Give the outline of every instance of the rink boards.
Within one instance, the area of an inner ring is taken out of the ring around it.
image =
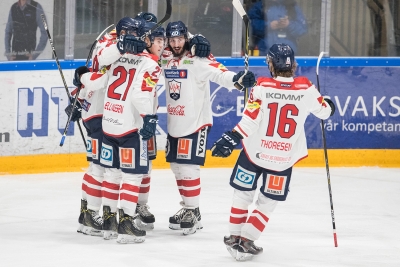
[[[329,163],[333,166],[367,166],[400,167],[400,91],[398,87],[400,80],[400,60],[396,58],[330,58],[322,60],[320,67],[320,82],[322,94],[330,97],[337,107],[335,115],[325,121],[327,145],[329,149]],[[75,123],[71,123],[64,146],[60,148],[59,144],[67,119],[64,110],[68,103],[62,79],[54,61],[7,63],[0,64],[0,119],[0,173],[43,172],[81,170],[87,166],[85,159],[85,144]],[[242,93],[211,83],[211,102],[215,125],[210,132],[207,146],[208,150],[212,144],[223,132],[231,129],[240,119],[244,105]],[[320,121],[311,115],[307,120],[305,126],[310,152],[309,157],[298,164],[300,166],[324,166]],[[154,168],[165,168],[164,152],[166,132],[166,118],[168,110],[165,104],[165,98],[170,89],[160,82],[157,86],[160,106],[158,111],[160,124],[157,129],[159,156],[154,164]],[[306,76],[316,85],[316,58],[296,58],[300,66],[296,75]],[[84,61],[63,61],[61,64],[66,82],[70,90],[74,89],[72,82],[73,71],[77,66],[84,65]],[[270,76],[263,58],[250,58],[250,69],[258,76]],[[236,159],[236,154],[227,159],[217,159],[207,156],[207,167],[233,166]],[[219,61],[233,71],[242,70],[243,59],[218,58]]]

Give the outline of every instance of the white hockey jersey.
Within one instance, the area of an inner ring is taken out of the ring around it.
[[[321,119],[326,119],[330,116],[331,108],[324,100],[314,85],[305,77],[290,78],[278,77],[274,79],[261,77],[257,81],[257,85],[252,89],[241,120],[234,129],[241,134],[244,138],[242,142],[244,150],[250,161],[257,165],[267,169],[278,171],[286,170],[308,155],[304,126],[307,116],[311,113]]]
[[[168,133],[174,137],[180,137],[189,135],[196,132],[205,126],[211,126],[213,122],[210,98],[210,81],[214,82],[227,88],[235,88],[232,80],[235,73],[230,71],[223,65],[215,60],[211,54],[208,58],[201,58],[193,56],[190,52],[186,52],[186,54],[180,58],[175,58],[170,50],[165,49],[162,56],[161,61],[163,69],[163,75],[165,78],[167,115],[167,125]]]
[[[82,113],[81,111],[83,121],[87,121],[93,118],[102,117],[105,91],[106,87],[98,88],[90,88],[84,87],[81,91],[79,97],[81,101],[82,105]],[[98,41],[93,51],[92,56],[92,72],[95,73],[99,72],[100,66],[98,60],[99,52],[103,50],[106,46],[116,38],[116,34],[109,34],[107,33]]]
[[[111,65],[106,73],[89,73],[82,75],[81,80],[84,85],[90,89],[106,87],[103,109],[103,118],[102,122],[103,132],[110,136],[119,137],[136,131],[143,126],[143,121],[142,116],[150,114],[154,114],[158,104],[157,98],[156,87],[161,70],[158,64],[158,57],[146,52],[137,55],[133,55],[127,53],[120,57],[118,61]]]

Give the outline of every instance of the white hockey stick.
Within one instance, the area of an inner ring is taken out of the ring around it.
[[[244,21],[245,27],[245,56],[244,60],[245,68],[245,75],[248,71],[249,67],[249,19],[240,1],[238,0],[232,0],[232,3],[235,8]],[[245,88],[244,96],[244,100],[245,104],[247,103],[248,93],[248,88]],[[235,83],[235,87],[240,88],[242,87],[240,85]]]
[[[338,247],[335,222],[334,210],[333,206],[332,193],[330,179],[330,174],[329,167],[327,149],[325,133],[324,122],[321,118],[321,124],[322,134],[324,153],[325,161],[327,176],[328,185],[330,201],[331,209],[331,213],[333,229],[334,243],[335,247]],[[320,93],[319,72],[319,65],[322,58],[324,54],[327,54],[325,52],[321,52],[318,58],[316,70],[317,82],[317,88]]]

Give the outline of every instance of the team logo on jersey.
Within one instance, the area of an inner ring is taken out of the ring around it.
[[[82,104],[82,109],[86,111],[87,112],[88,112],[91,105],[91,103],[90,103],[85,99]]]
[[[241,187],[250,189],[252,188],[255,181],[256,175],[256,173],[248,170],[240,166],[238,166],[233,182],[234,183]]]
[[[274,195],[284,195],[286,186],[287,176],[280,176],[269,174],[267,174],[264,191],[269,194]]]
[[[151,156],[155,156],[156,154],[156,144],[155,139],[156,139],[154,135],[149,141],[148,139],[147,146],[149,158]]]
[[[113,150],[112,146],[107,145],[103,143],[102,146],[101,150],[100,163],[105,165],[108,166],[112,166],[113,160]]]
[[[185,59],[187,60],[183,60],[183,64],[194,64],[194,61],[193,60],[189,60]]]
[[[224,72],[229,70],[222,64],[218,62],[214,63],[212,63],[208,64],[214,67],[219,69]]]
[[[171,98],[176,101],[177,100],[180,98],[181,84],[181,82],[179,82],[173,79],[173,80],[168,82],[169,88],[169,93]]]
[[[92,158],[96,160],[100,159],[99,158],[98,147],[98,139],[92,139]]]
[[[292,84],[281,83],[280,86],[280,87],[287,88],[291,88],[292,86]]]
[[[188,71],[186,70],[178,69],[168,70],[168,69],[164,71],[165,75],[165,78],[170,79],[187,79],[188,75]]]
[[[120,164],[120,168],[128,168],[130,169],[135,168],[135,149],[133,148],[120,148],[119,150]]]
[[[177,155],[177,159],[185,159],[189,160],[191,159],[192,141],[191,139],[179,138],[178,141]]]
[[[196,150],[196,156],[201,157],[205,157],[206,146],[207,132],[207,128],[209,127],[203,127],[198,133],[198,138]]]

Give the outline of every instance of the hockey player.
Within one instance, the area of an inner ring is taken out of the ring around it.
[[[82,75],[81,80],[85,86],[91,83],[106,83],[103,117],[103,140],[100,161],[102,165],[106,167],[106,172],[103,183],[103,205],[110,208],[113,220],[109,224],[116,225],[115,221],[118,201],[119,198],[121,207],[119,214],[118,236],[117,243],[127,243],[144,242],[146,232],[139,229],[135,221],[138,215],[136,210],[140,188],[143,178],[148,174],[149,166],[147,148],[147,140],[154,136],[157,119],[155,112],[157,105],[157,97],[155,87],[162,69],[156,64],[164,46],[165,30],[159,28],[146,37],[147,51],[136,55],[130,53],[123,44],[125,39],[120,38],[117,44],[118,48],[125,48],[120,51],[123,55],[118,61],[111,65],[104,75],[100,74],[95,75]],[[128,28],[127,35],[143,36],[155,23],[142,21],[137,30]],[[121,179],[122,183],[120,188]]]
[[[104,167],[100,166],[100,152],[102,141],[102,119],[105,89],[104,87],[85,88],[80,81],[80,76],[90,71],[87,67],[83,66],[76,69],[75,73],[74,84],[81,89],[79,98],[82,104],[78,103],[78,107],[74,108],[72,121],[77,121],[81,116],[88,134],[87,147],[87,158],[91,161],[88,169],[83,178],[82,189],[81,212],[79,219],[80,226],[78,231],[88,235],[103,236],[102,227],[103,229],[103,222],[102,218],[99,214],[102,202],[102,184],[104,177]],[[119,37],[124,37],[128,28],[138,27],[137,22],[127,16],[119,21],[115,29],[109,34],[105,34],[97,43],[92,55],[92,73],[96,76],[99,69],[99,64],[98,57],[103,49]],[[143,51],[141,43],[131,38],[134,42],[129,42],[129,38],[125,39],[121,38],[123,41],[121,46],[128,46],[132,49]],[[114,226],[115,230],[114,234],[109,234],[109,231],[105,231],[104,239],[117,238],[116,229]],[[103,208],[103,217],[109,218],[111,213],[108,206]],[[72,110],[72,103],[66,109],[68,116]]]
[[[211,55],[203,58],[197,57],[190,47],[188,29],[182,21],[168,23],[166,30],[166,35],[168,39],[168,46],[165,50],[162,57],[162,66],[164,71],[165,83],[167,87],[166,99],[167,111],[167,125],[168,131],[166,153],[166,160],[171,163],[170,166],[175,176],[179,192],[182,198],[182,208],[176,214],[169,218],[170,229],[177,230],[183,230],[184,235],[192,234],[202,227],[199,205],[201,185],[200,180],[200,166],[204,165],[205,160],[207,136],[213,123],[210,101],[210,80],[228,88],[233,88],[235,83],[239,82],[242,88],[254,86],[255,80],[254,74],[249,72],[245,75],[243,71],[237,74],[228,70]]]
[[[228,250],[236,260],[243,261],[263,252],[262,248],[255,245],[254,241],[259,238],[278,202],[286,200],[294,164],[307,156],[307,146],[304,128],[305,121],[310,112],[320,119],[326,119],[334,114],[335,107],[331,100],[322,97],[314,85],[305,77],[299,77],[293,78],[297,65],[294,59],[294,53],[290,46],[285,44],[274,44],[269,50],[267,57],[268,66],[273,78],[259,77],[256,86],[252,89],[241,120],[232,131],[225,132],[220,139],[215,142],[212,148],[212,155],[219,157],[228,157],[242,139],[243,147],[230,178],[230,185],[234,188],[234,192],[229,225],[230,236],[223,237]],[[256,208],[248,217],[248,207],[252,202],[256,192],[258,179],[262,174],[262,183],[256,204]]]

